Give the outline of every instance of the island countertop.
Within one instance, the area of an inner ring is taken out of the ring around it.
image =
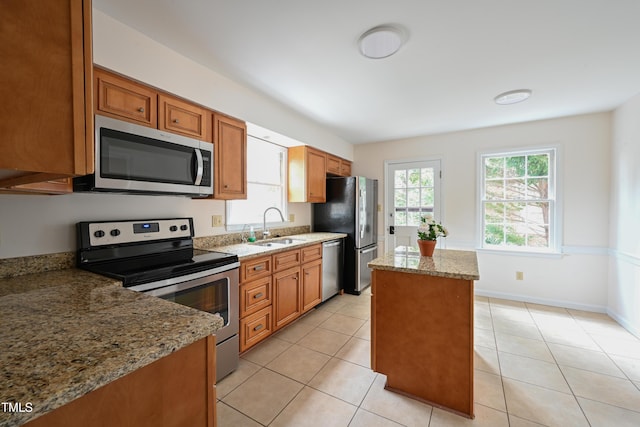
[[[21,403],[23,410],[28,402],[32,410],[20,412],[0,411],[0,427],[18,426],[65,404],[215,332],[224,324],[220,317],[123,288],[121,282],[78,269],[65,270],[23,275],[0,280],[0,323],[3,329],[0,339],[0,369],[2,373],[0,384],[0,398],[2,402]]]
[[[432,257],[426,257],[420,256],[419,252],[416,248],[400,246],[393,251],[388,252],[382,256],[375,259],[368,263],[368,267],[372,269],[395,271],[408,273],[421,274],[457,279],[472,280],[479,280],[479,275],[476,252],[472,251],[451,250],[443,249],[436,249]]]

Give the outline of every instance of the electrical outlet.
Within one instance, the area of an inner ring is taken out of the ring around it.
[[[516,274],[516,280],[523,280],[524,277],[524,273],[520,271],[517,271]]]
[[[212,215],[212,226],[215,227],[219,227],[223,226],[223,219],[222,215]]]
[[[289,222],[293,223],[294,221],[295,223],[295,214],[289,214]]]

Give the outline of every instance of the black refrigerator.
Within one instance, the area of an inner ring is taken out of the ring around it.
[[[358,295],[371,284],[371,271],[367,266],[368,262],[377,257],[377,198],[378,184],[377,180],[356,176],[350,177],[331,177],[326,179],[326,202],[313,204],[312,220],[314,232],[338,232],[348,234],[345,240],[344,251],[343,285],[345,292]]]

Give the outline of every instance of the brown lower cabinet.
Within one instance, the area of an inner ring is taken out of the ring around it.
[[[164,427],[214,427],[216,423],[215,404],[216,400],[215,379],[215,336],[209,336],[133,372],[30,422],[26,423],[24,427]]]
[[[240,352],[244,352],[266,338],[273,332],[289,324],[321,302],[322,288],[322,244],[314,244],[300,248],[281,252],[272,255],[255,258],[241,262],[240,273]]]
[[[273,278],[274,290],[274,332],[299,317],[302,313],[302,292],[300,272],[300,267],[298,266],[274,274]]]
[[[395,271],[389,271],[374,269],[372,273],[371,361],[373,371],[386,375],[386,388],[452,411],[469,418],[474,418],[474,285],[472,280],[458,279]]]

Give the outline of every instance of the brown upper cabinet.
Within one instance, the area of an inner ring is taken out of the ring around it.
[[[289,202],[318,202],[322,203],[326,201],[326,153],[308,146],[298,146],[288,148],[288,194]]]
[[[95,112],[107,116],[145,126],[157,128],[157,100],[158,96],[156,91],[143,85],[96,67],[94,71],[95,99]]]
[[[327,154],[327,158],[326,173],[329,174],[340,175],[341,169],[341,160],[339,157],[329,154]]]
[[[219,114],[213,114],[214,170],[214,199],[247,199],[247,131],[245,122]]]
[[[0,113],[5,120],[0,121],[0,188],[9,188],[22,184],[44,182],[93,172],[93,165],[92,83],[91,0],[9,0],[3,2],[0,17],[0,100]]]
[[[159,120],[158,127],[159,129],[168,131],[199,139],[205,141],[211,141],[211,111],[168,95],[160,94],[158,100],[158,116]]]
[[[352,163],[349,161],[342,159],[340,159],[340,171],[339,175],[342,176],[347,177],[352,175]]]
[[[351,176],[351,162],[336,156],[308,146],[296,146],[288,149],[288,198],[289,202],[303,202],[322,203],[326,201],[326,176]]]
[[[247,199],[247,173],[246,169],[247,149],[247,131],[245,122],[215,112],[199,105],[163,92],[157,89],[105,70],[96,67],[95,72],[96,99],[95,106],[96,113],[190,137],[214,143],[214,199]]]
[[[330,176],[351,176],[351,162],[328,153],[327,154],[327,159],[326,174]]]

